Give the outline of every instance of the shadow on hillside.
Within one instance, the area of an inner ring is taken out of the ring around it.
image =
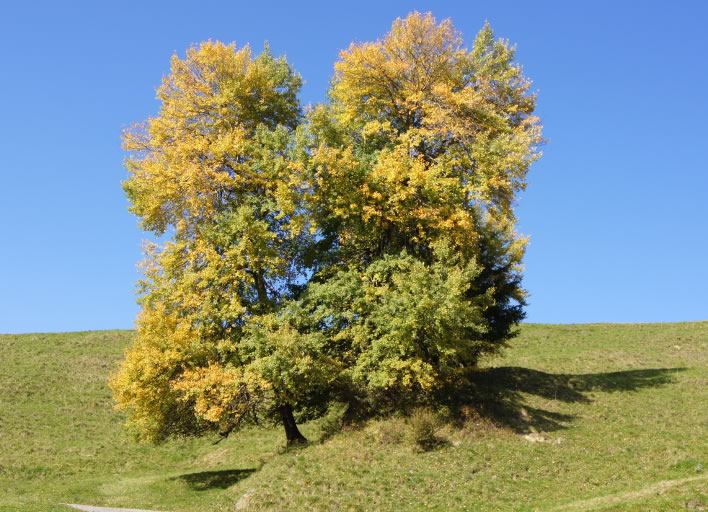
[[[500,367],[480,371],[473,379],[474,390],[471,397],[470,403],[479,414],[500,426],[509,428],[518,433],[527,433],[533,431],[543,431],[548,432],[567,428],[566,424],[574,419],[575,415],[552,412],[528,406],[525,402],[523,394],[529,394],[552,400],[557,400],[568,403],[592,403],[586,393],[594,391],[610,393],[615,392],[630,392],[645,388],[659,387],[674,382],[674,374],[686,368],[644,369],[602,373],[582,374],[552,374],[521,367]]]
[[[202,491],[215,488],[225,489],[246,478],[256,471],[256,469],[229,469],[231,470],[209,471],[185,474],[172,478],[175,480],[179,479],[185,481],[193,490]]]

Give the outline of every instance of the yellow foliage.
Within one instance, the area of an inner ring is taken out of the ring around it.
[[[139,438],[154,440],[212,430],[229,432],[258,407],[274,407],[292,418],[292,405],[327,395],[324,390],[347,381],[369,389],[427,393],[454,380],[482,354],[512,336],[510,328],[521,319],[525,293],[520,286],[521,263],[527,241],[515,231],[514,201],[526,185],[527,168],[540,156],[541,125],[534,113],[535,97],[507,41],[497,40],[486,24],[468,51],[450,21],[415,12],[394,22],[390,33],[375,42],[355,43],[338,55],[328,103],[309,110],[303,120],[296,95],[302,81],[284,59],[218,42],[206,42],[172,58],[170,71],[156,93],[161,106],[157,115],[124,131],[128,178],[122,185],[143,228],[170,241],[146,245],[136,340],[111,382],[118,407],[129,411],[129,422]]]
[[[540,156],[541,128],[538,118],[533,115],[535,97],[519,66],[513,62],[513,49],[504,40],[495,41],[488,25],[479,33],[471,51],[462,47],[462,39],[449,20],[438,23],[430,13],[422,14],[416,12],[394,22],[391,32],[377,42],[355,43],[340,53],[331,90],[332,103],[326,114],[321,107],[310,118],[317,129],[327,123],[341,126],[342,133],[357,132],[362,141],[353,143],[369,152],[367,163],[355,160],[349,144],[342,144],[340,137],[318,147],[314,159],[319,171],[319,186],[314,201],[335,201],[332,213],[344,220],[348,235],[339,239],[351,243],[363,243],[392,231],[417,244],[427,244],[440,239],[453,240],[461,251],[478,246],[480,223],[485,214],[512,220],[515,196],[525,187],[525,177],[529,165]]]
[[[142,226],[158,235],[169,233],[172,239],[164,244],[148,243],[140,286],[142,310],[138,321],[136,339],[111,382],[117,406],[130,412],[129,422],[138,437],[153,440],[211,429],[232,428],[272,386],[250,364],[241,344],[244,327],[251,316],[271,313],[279,299],[276,283],[293,278],[293,263],[310,225],[299,209],[302,166],[288,155],[290,138],[301,117],[296,95],[301,80],[284,59],[274,58],[267,49],[255,57],[248,46],[240,49],[217,42],[207,42],[187,50],[186,58],[172,57],[171,72],[163,81],[156,94],[162,105],[158,115],[124,132],[123,143],[129,155],[126,165],[129,175],[123,187]]]

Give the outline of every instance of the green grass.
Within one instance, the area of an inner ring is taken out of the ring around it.
[[[0,511],[60,511],[59,502],[179,511],[242,510],[550,510],[664,511],[708,509],[708,322],[692,323],[616,325],[523,325],[521,336],[501,355],[485,361],[476,388],[484,401],[462,421],[444,424],[438,434],[441,440],[432,451],[421,452],[411,440],[411,426],[399,418],[377,421],[338,433],[323,442],[284,452],[282,430],[249,429],[215,446],[212,439],[170,442],[158,447],[133,443],[121,429],[121,416],[113,410],[106,381],[133,333],[120,331],[0,336]],[[326,422],[306,423],[301,429],[310,440],[317,441]]]

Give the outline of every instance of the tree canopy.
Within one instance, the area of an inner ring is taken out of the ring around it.
[[[171,72],[157,92],[162,105],[158,115],[124,133],[128,175],[123,187],[143,228],[171,240],[147,246],[136,339],[111,382],[118,406],[129,411],[129,424],[139,438],[158,442],[174,435],[197,435],[214,430],[225,436],[245,422],[259,417],[282,422],[289,442],[301,440],[294,415],[323,410],[331,400],[362,400],[388,407],[427,399],[464,383],[481,354],[495,351],[514,335],[514,326],[522,319],[526,293],[521,287],[521,263],[527,240],[515,232],[514,202],[525,186],[528,167],[540,156],[541,126],[534,113],[535,98],[508,42],[496,40],[489,25],[484,26],[468,51],[449,20],[438,24],[431,14],[414,13],[395,22],[390,33],[374,43],[353,44],[339,55],[327,102],[302,111],[296,96],[302,80],[284,58],[210,41],[189,49],[184,60],[173,56]]]

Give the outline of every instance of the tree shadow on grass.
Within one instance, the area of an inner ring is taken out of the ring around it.
[[[256,471],[256,469],[229,469],[231,470],[208,471],[184,474],[173,478],[173,480],[181,480],[186,482],[192,490],[201,491],[217,488],[225,489],[246,478]]]
[[[683,368],[644,369],[602,373],[584,374],[553,374],[521,367],[499,367],[480,371],[472,379],[473,388],[467,398],[468,402],[480,416],[487,418],[499,426],[510,429],[517,433],[528,433],[534,431],[549,432],[567,428],[567,424],[574,419],[574,415],[554,412],[532,407],[526,404],[524,394],[570,403],[592,403],[587,393],[595,391],[608,393],[617,392],[631,392],[646,388],[658,387],[672,383],[677,372],[686,370]]]

